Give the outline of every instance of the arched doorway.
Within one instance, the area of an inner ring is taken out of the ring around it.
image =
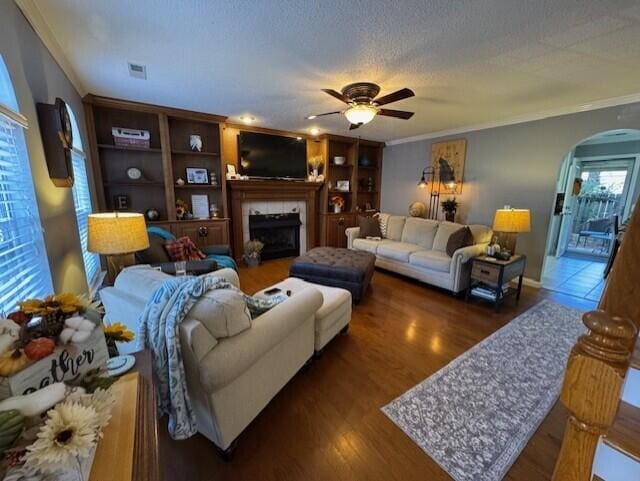
[[[604,287],[604,271],[618,227],[628,218],[640,194],[640,130],[620,129],[599,133],[580,142],[563,159],[557,182],[555,204],[551,217],[541,284],[545,288],[577,297],[598,301]]]

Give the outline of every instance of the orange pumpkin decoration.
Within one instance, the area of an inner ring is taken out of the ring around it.
[[[32,340],[28,343],[24,349],[24,352],[29,359],[36,361],[48,356],[54,351],[55,347],[55,343],[52,339],[44,337],[40,337]]]
[[[25,367],[31,363],[30,359],[27,357],[21,349],[17,349],[14,351],[8,351],[0,356],[0,376],[5,377],[9,377],[25,368]]]

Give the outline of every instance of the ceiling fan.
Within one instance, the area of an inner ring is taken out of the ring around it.
[[[344,114],[347,119],[350,123],[350,130],[356,129],[361,126],[371,121],[377,115],[393,117],[406,120],[412,117],[415,113],[404,111],[379,108],[384,105],[415,96],[414,92],[408,88],[404,88],[395,92],[376,98],[380,91],[380,87],[374,83],[364,82],[358,82],[347,85],[339,92],[332,89],[322,89],[322,91],[340,100],[348,105],[347,109],[343,111],[337,111],[314,115],[310,115],[305,118],[310,119],[314,119],[318,117],[336,114]]]

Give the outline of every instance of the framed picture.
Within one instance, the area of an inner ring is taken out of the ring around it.
[[[209,178],[207,169],[202,168],[186,167],[186,179],[188,184],[209,184]]]
[[[453,188],[448,188],[444,185],[441,185],[440,194],[461,194],[463,181],[464,169],[466,154],[466,139],[457,139],[454,140],[436,143],[432,144],[431,151],[431,166],[436,170],[440,169],[441,160],[445,161],[453,171],[453,174],[457,182]]]
[[[193,216],[197,219],[205,219],[209,218],[209,203],[208,196],[199,194],[191,196],[191,201]]]
[[[336,182],[336,190],[347,192],[350,188],[350,182],[347,180],[340,180]]]

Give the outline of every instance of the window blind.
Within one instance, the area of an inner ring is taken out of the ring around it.
[[[0,103],[0,310],[7,314],[15,309],[17,302],[28,298],[43,297],[52,293],[52,283],[31,173],[23,132],[23,126],[17,121],[21,116]]]
[[[101,272],[100,259],[98,254],[92,253],[87,250],[88,234],[88,215],[92,213],[92,206],[87,173],[86,168],[86,157],[82,152],[74,148],[72,151],[72,164],[74,176],[74,183],[72,189],[79,234],[86,276],[91,293],[95,292]],[[79,132],[75,131],[74,136],[79,136]]]

